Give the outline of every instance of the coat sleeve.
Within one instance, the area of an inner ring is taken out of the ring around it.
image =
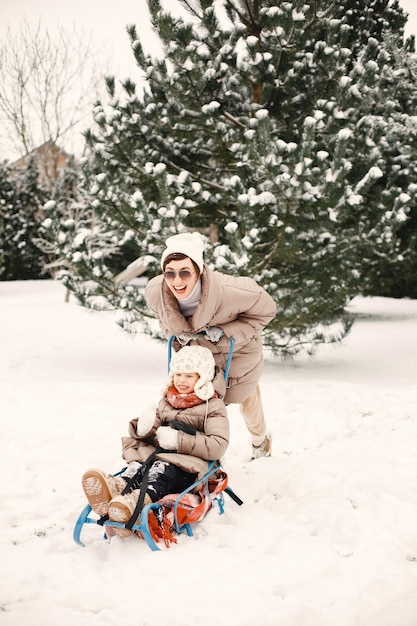
[[[195,456],[208,461],[213,460],[219,460],[225,452],[229,443],[229,424],[226,407],[223,401],[217,397],[209,401],[208,413],[205,422],[205,428],[204,432],[198,431],[192,435],[179,430],[179,443],[178,452]]]
[[[233,337],[239,343],[250,340],[255,334],[259,334],[276,315],[276,305],[271,296],[251,279],[235,279],[241,282],[235,285],[226,283],[223,288],[224,294],[224,299],[228,301],[225,310],[229,312],[229,321],[222,322],[219,320],[218,324],[223,330],[227,337]],[[248,288],[244,287],[248,284]]]

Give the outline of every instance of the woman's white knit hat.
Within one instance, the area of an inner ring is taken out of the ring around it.
[[[179,253],[183,254],[188,257],[196,263],[202,274],[204,262],[203,260],[204,244],[202,237],[196,232],[192,233],[181,233],[168,238],[166,241],[166,248],[163,253],[161,259],[161,267],[164,268],[164,262],[167,257],[172,254]]]
[[[207,400],[213,396],[214,392],[214,388],[212,383],[215,373],[215,362],[211,351],[207,347],[197,346],[187,346],[174,353],[171,359],[169,375],[169,386],[173,385],[174,374],[189,373],[196,373],[200,375],[195,385],[194,392],[201,400]]]

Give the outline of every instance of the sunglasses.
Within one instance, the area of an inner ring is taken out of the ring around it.
[[[177,272],[169,270],[168,270],[164,272],[164,277],[167,282],[172,282],[176,277],[178,275],[180,279],[187,281],[191,279],[192,275],[196,272],[192,272],[188,270],[181,270]]]

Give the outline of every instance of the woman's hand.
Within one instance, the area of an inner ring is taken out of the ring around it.
[[[215,343],[219,341],[220,339],[224,334],[224,332],[220,327],[216,326],[210,326],[205,330],[205,334],[208,340]]]

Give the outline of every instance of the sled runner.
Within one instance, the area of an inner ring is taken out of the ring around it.
[[[194,536],[191,525],[203,519],[216,501],[220,514],[224,514],[224,494],[227,493],[239,506],[243,503],[228,485],[228,478],[218,462],[211,461],[206,474],[181,493],[168,495],[154,503],[147,504],[140,512],[140,517],[138,522],[133,523],[136,519],[135,513],[127,524],[111,521],[105,518],[98,518],[92,510],[91,506],[87,504],[80,514],[76,522],[73,533],[73,539],[78,545],[85,546],[80,537],[85,524],[93,524],[101,526],[106,530],[104,536],[109,538],[115,533],[112,529],[117,527],[130,529],[139,537],[144,539],[150,549],[154,551],[160,550],[158,544],[161,540],[167,548],[173,543],[177,543],[176,535],[184,532],[190,537]],[[225,380],[227,379],[234,347],[234,341],[231,337],[229,352],[224,373]],[[168,367],[171,360],[173,337],[168,342]],[[125,470],[121,469],[116,475],[120,474]]]

